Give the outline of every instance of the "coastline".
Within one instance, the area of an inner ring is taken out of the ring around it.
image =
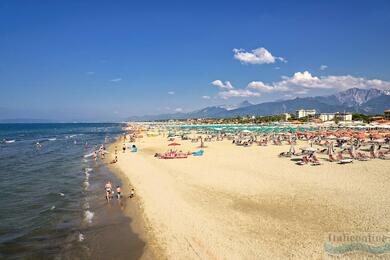
[[[128,176],[119,168],[117,164],[111,164],[110,161],[114,158],[115,150],[115,146],[119,147],[118,148],[118,154],[123,152],[119,149],[122,147],[121,137],[118,138],[106,148],[109,153],[109,160],[106,159],[106,165],[110,172],[114,174],[116,178],[120,179],[122,183],[121,187],[123,196],[126,198],[126,207],[122,209],[124,215],[131,219],[129,224],[132,231],[141,239],[144,244],[142,247],[142,256],[138,259],[166,259],[162,249],[160,247],[155,241],[155,239],[150,231],[150,225],[144,215],[142,198],[136,192],[134,198],[127,198],[131,188],[134,188]],[[128,259],[128,256],[124,256],[125,259]],[[140,250],[139,246],[136,250]]]

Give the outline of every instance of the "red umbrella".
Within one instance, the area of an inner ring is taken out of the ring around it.
[[[175,142],[173,143],[171,143],[167,146],[179,146],[180,144]]]

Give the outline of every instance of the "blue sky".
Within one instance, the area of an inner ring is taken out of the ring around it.
[[[171,113],[175,111],[189,111],[210,105],[231,104],[246,100],[256,103],[273,100],[315,95],[328,94],[351,87],[363,87],[390,88],[390,1],[212,1],[64,1],[16,1],[0,1],[0,118],[43,118],[80,121],[117,120],[132,115]]]

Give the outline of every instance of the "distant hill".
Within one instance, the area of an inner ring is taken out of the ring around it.
[[[299,98],[256,104],[252,104],[247,101],[231,106],[212,106],[191,112],[187,113],[181,113],[154,115],[150,115],[127,118],[131,121],[152,120],[173,119],[196,118],[221,118],[238,116],[253,115],[257,116],[272,115],[290,112],[294,112],[298,109],[316,109],[318,113],[331,112],[352,112],[368,114],[383,114],[383,110],[390,109],[390,91],[386,91],[375,89],[367,89],[351,88],[351,89],[327,96],[322,96]]]

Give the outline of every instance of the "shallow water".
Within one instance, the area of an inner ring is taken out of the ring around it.
[[[100,144],[110,142],[123,133],[122,125],[118,124],[0,124],[0,140],[15,140],[15,142],[1,142],[0,147],[0,226],[0,258],[59,259],[80,259],[91,258],[97,247],[95,235],[104,234],[107,227],[114,223],[122,228],[130,237],[132,233],[128,224],[130,220],[123,215],[119,207],[112,203],[111,207],[118,207],[116,211],[108,219],[105,215],[105,211],[108,206],[104,198],[103,185],[109,179],[116,184],[120,184],[120,180],[116,179],[100,161],[95,161],[91,158],[84,158],[85,154],[97,149]],[[43,146],[38,148],[37,141]]]

